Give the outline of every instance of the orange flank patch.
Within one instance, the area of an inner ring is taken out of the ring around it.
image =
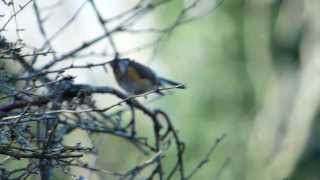
[[[127,70],[128,79],[129,79],[135,82],[139,82],[140,81],[144,79],[142,78],[141,78],[137,72],[133,68],[129,67]]]
[[[129,67],[127,70],[127,74],[128,78],[131,82],[132,83],[133,83],[132,85],[136,86],[137,89],[142,90],[149,90],[153,88],[152,82],[149,80],[145,78],[142,78],[134,69]]]

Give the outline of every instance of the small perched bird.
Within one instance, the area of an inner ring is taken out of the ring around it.
[[[148,67],[144,65],[126,58],[122,59],[117,59],[117,58],[110,63],[114,73],[116,79],[118,84],[128,93],[136,95],[145,93],[151,90],[156,90],[160,87],[167,85],[177,86],[177,88],[185,89],[185,86],[181,84],[161,77],[157,76],[155,72]],[[157,92],[161,94],[160,90],[155,92]]]

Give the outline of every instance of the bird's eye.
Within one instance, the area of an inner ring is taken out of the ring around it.
[[[125,73],[127,65],[125,62],[121,62],[123,63],[119,63],[119,69],[120,73]]]

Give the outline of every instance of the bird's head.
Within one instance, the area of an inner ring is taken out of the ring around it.
[[[116,59],[110,62],[110,64],[114,72],[117,76],[120,75],[120,76],[124,74],[127,71],[129,63],[130,63],[130,60],[126,58],[127,59]]]

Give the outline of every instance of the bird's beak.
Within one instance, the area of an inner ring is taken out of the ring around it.
[[[110,64],[113,69],[115,67],[117,63],[117,59],[110,61]]]

